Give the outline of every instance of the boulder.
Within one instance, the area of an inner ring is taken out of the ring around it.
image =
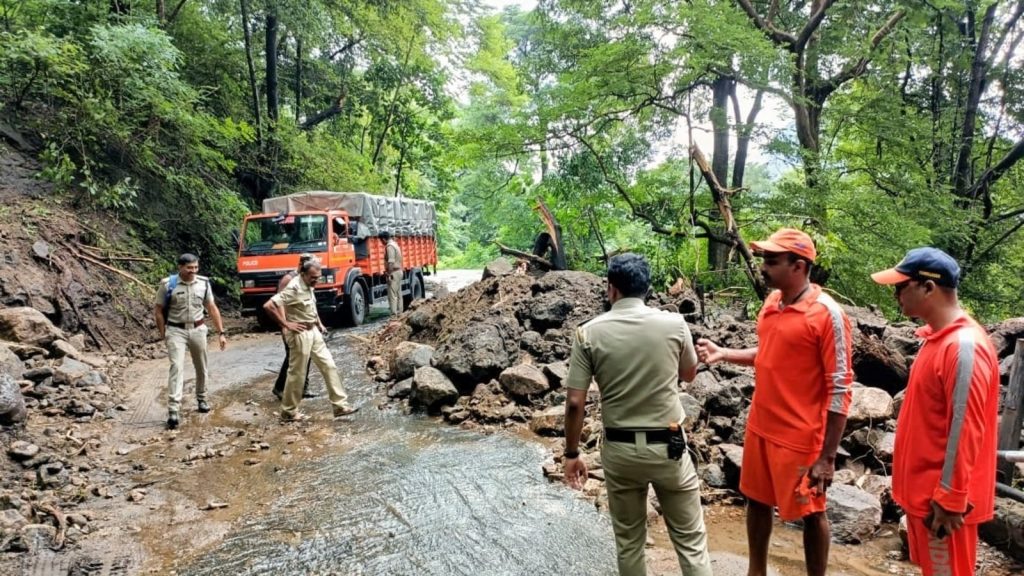
[[[730,416],[734,417],[740,414],[743,408],[745,398],[741,390],[738,386],[730,384],[718,384],[713,388],[709,389],[709,394],[706,400],[705,407],[708,413],[718,415]]]
[[[734,489],[738,489],[739,483],[739,478],[742,466],[743,454],[743,447],[732,444],[721,444],[719,447],[723,456],[722,467],[728,487]]]
[[[476,383],[489,380],[496,377],[518,359],[518,342],[521,329],[513,319],[504,318],[499,321],[484,322],[480,321],[470,322],[460,330],[453,332],[445,342],[435,352],[432,363],[458,385],[471,389]]]
[[[725,488],[728,486],[725,474],[721,467],[713,462],[704,467],[700,474],[701,479],[704,481],[706,485],[712,488]]]
[[[529,320],[532,329],[539,330],[561,327],[574,308],[574,303],[564,295],[558,292],[548,292],[531,299],[525,312],[523,320]]]
[[[9,340],[35,346],[47,346],[56,340],[65,338],[63,332],[52,324],[48,318],[36,309],[28,307],[13,307],[11,308],[0,308],[0,337]]]
[[[77,359],[81,358],[81,353],[76,347],[66,340],[59,339],[52,342],[49,347],[54,357],[58,358],[63,357],[69,357]]]
[[[412,376],[416,368],[430,366],[435,349],[428,345],[405,341],[398,344],[392,352],[390,363],[390,377],[395,380],[402,380]]]
[[[690,431],[694,429],[700,421],[702,406],[700,402],[694,397],[686,392],[679,393],[679,399],[684,412],[683,426],[686,431]]]
[[[21,380],[24,376],[24,365],[21,359],[6,345],[0,343],[0,373],[5,373],[15,380]]]
[[[1007,319],[997,324],[986,326],[990,339],[1000,358],[1014,354],[1016,345],[1016,341],[1024,337],[1024,317],[1013,318]]]
[[[524,398],[545,392],[549,389],[549,382],[543,372],[535,366],[528,364],[519,364],[503,371],[498,378],[503,389],[513,396]]]
[[[0,373],[0,425],[10,425],[22,422],[27,418],[27,411],[24,398],[20,388],[16,381],[9,375],[5,373]]]
[[[537,412],[533,413],[530,422],[530,428],[534,433],[544,436],[559,436],[564,434],[565,424],[565,405],[561,406],[553,406]]]
[[[68,357],[64,357],[55,368],[54,375],[54,383],[60,385],[77,385],[78,381],[88,377],[93,370],[90,366],[73,358]]]
[[[556,389],[562,387],[568,375],[568,363],[563,361],[546,364],[542,367],[543,373],[548,377],[549,383],[551,388]]]
[[[880,425],[893,416],[893,400],[889,393],[879,388],[860,386],[855,383],[852,392],[852,398],[847,420],[846,429],[851,430],[867,425],[872,426]]]
[[[883,520],[888,521],[895,521],[899,518],[900,510],[898,506],[892,498],[892,480],[891,476],[882,476],[874,474],[866,474],[858,479],[856,485],[863,490],[877,497],[882,506]]]
[[[833,540],[844,543],[861,543],[870,538],[876,531],[881,523],[882,509],[879,499],[875,496],[855,486],[834,484],[827,490],[827,514],[831,527]]]
[[[409,397],[411,393],[413,385],[413,378],[412,377],[396,382],[390,386],[387,392],[388,397],[400,399]]]
[[[905,387],[909,373],[906,359],[901,353],[886,346],[879,337],[872,335],[868,336],[861,333],[855,333],[853,340],[853,369],[859,380],[877,388],[881,388],[892,394]]]
[[[1024,560],[1024,503],[1017,502],[1008,498],[996,497],[995,514],[992,520],[979,526],[979,534],[986,541],[999,547],[1002,551],[1019,560]]]
[[[410,396],[410,405],[419,406],[431,411],[435,411],[443,405],[452,404],[458,400],[460,394],[454,384],[439,370],[428,366],[415,369]]]
[[[683,390],[695,398],[703,405],[710,393],[710,390],[718,388],[718,380],[711,371],[705,370],[698,373],[693,381],[684,384]]]
[[[507,258],[499,257],[485,266],[481,280],[485,280],[491,278],[506,276],[513,273],[514,268]]]

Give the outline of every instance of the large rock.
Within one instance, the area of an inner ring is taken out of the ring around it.
[[[744,450],[742,446],[731,444],[722,444],[718,446],[723,456],[722,467],[728,487],[734,489],[738,489]]]
[[[995,518],[979,527],[979,534],[984,540],[1015,558],[1019,560],[1024,560],[1024,504],[1007,498],[996,497]]]
[[[515,320],[504,318],[498,321],[486,322],[481,321],[471,322],[459,331],[453,333],[436,351],[433,358],[433,365],[442,371],[458,385],[470,389],[478,382],[485,382],[495,378],[518,358],[518,344],[520,329]]]
[[[423,344],[407,341],[398,344],[393,350],[390,361],[390,377],[395,380],[402,380],[412,376],[416,368],[430,366],[431,360],[435,351],[433,347]]]
[[[19,380],[23,378],[24,370],[24,365],[21,359],[5,345],[0,344],[0,373],[5,373],[15,380]]]
[[[679,398],[684,412],[684,416],[683,426],[686,431],[692,431],[700,421],[702,407],[700,402],[690,394],[684,392],[679,394]]]
[[[532,416],[530,422],[530,429],[535,433],[539,435],[550,436],[558,436],[564,434],[565,424],[565,405],[560,406],[553,406],[541,411],[535,412]]]
[[[875,496],[857,487],[848,485],[832,485],[827,492],[827,513],[834,539],[843,543],[860,543],[865,541],[873,535],[881,523],[882,509],[879,499]]]
[[[513,272],[513,266],[506,258],[500,257],[485,266],[481,279],[485,280],[489,278],[507,276]]]
[[[852,398],[847,420],[846,430],[852,430],[866,425],[871,426],[880,425],[893,416],[893,400],[889,393],[882,389],[862,386],[855,384],[852,391]]]
[[[735,417],[740,414],[743,408],[745,398],[740,387],[729,383],[718,384],[713,388],[709,389],[709,394],[706,400],[705,407],[708,413],[711,414]]]
[[[48,318],[36,309],[27,307],[14,307],[12,308],[0,308],[0,337],[17,342],[38,346],[47,346],[56,340],[65,338],[63,332],[52,324]]]
[[[549,381],[542,371],[532,364],[518,364],[502,372],[499,377],[499,381],[503,389],[513,396],[524,398],[546,392],[549,388]]]
[[[561,327],[574,308],[574,303],[563,294],[555,291],[541,294],[530,300],[526,311],[524,320],[529,320],[531,329],[538,330]]]
[[[54,376],[54,382],[57,384],[76,385],[78,381],[88,378],[93,371],[91,366],[70,357],[64,357],[59,364],[55,367]]]
[[[543,372],[548,378],[551,388],[556,389],[561,387],[567,378],[568,374],[568,363],[563,361],[546,364],[542,367]]]
[[[17,383],[10,375],[6,374],[0,373],[0,425],[10,425],[24,421],[27,417],[27,412],[24,399]]]
[[[683,385],[683,391],[688,393],[695,398],[702,404],[706,401],[712,389],[717,390],[719,386],[717,378],[711,371],[705,370],[698,373],[693,381]]]
[[[459,392],[452,382],[439,370],[431,367],[420,367],[415,370],[410,398],[410,404],[425,408],[430,411],[438,410],[441,406],[455,403],[459,397]]]
[[[987,329],[991,340],[1000,358],[1014,354],[1017,339],[1024,338],[1024,317],[1006,319],[998,324],[988,326]]]
[[[909,374],[907,360],[901,353],[886,346],[881,339],[874,335],[868,336],[861,333],[855,333],[853,340],[853,369],[859,380],[874,387],[881,388],[892,394],[905,387]]]

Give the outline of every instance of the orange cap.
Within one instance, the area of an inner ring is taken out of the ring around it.
[[[779,253],[790,252],[814,262],[816,258],[816,250],[813,242],[809,235],[799,230],[791,228],[781,228],[764,241],[754,241],[750,243],[754,250],[760,252]]]

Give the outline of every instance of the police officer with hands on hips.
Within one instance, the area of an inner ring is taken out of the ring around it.
[[[156,295],[154,309],[154,316],[160,336],[165,342],[170,363],[168,382],[168,418],[166,423],[168,430],[177,428],[180,421],[180,406],[183,388],[185,350],[190,353],[196,373],[197,412],[205,413],[211,411],[206,399],[206,385],[208,376],[207,357],[207,342],[208,328],[203,311],[209,314],[217,331],[220,349],[225,350],[227,341],[220,312],[215,302],[208,277],[198,275],[198,256],[184,252],[177,260],[179,274],[162,279]]]
[[[648,307],[643,300],[650,287],[650,269],[641,255],[626,252],[609,260],[607,295],[612,308],[579,327],[574,336],[567,379],[564,468],[566,484],[579,490],[587,478],[587,467],[578,454],[588,388],[594,379],[600,392],[605,437],[600,451],[616,543],[619,574],[627,576],[646,575],[645,553],[648,487],[654,486],[683,575],[712,575],[700,497],[700,483],[686,446],[681,424],[685,416],[679,398],[678,380],[693,381],[697,367],[697,357],[687,324],[681,315]]]

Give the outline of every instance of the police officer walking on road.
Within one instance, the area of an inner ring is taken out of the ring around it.
[[[282,340],[285,345],[285,357],[276,379],[272,392],[281,401],[287,376],[289,363],[289,352],[285,332],[282,331]],[[304,253],[300,255],[297,268],[288,272],[279,280],[276,292],[280,293],[293,279],[299,275],[302,265],[309,261],[315,259],[314,255],[308,253]],[[307,362],[307,372],[303,387],[303,398],[314,397],[308,392],[309,380],[309,362]]]
[[[306,377],[310,360],[317,366],[324,378],[328,394],[335,418],[354,413],[357,409],[349,405],[332,356],[322,336],[325,328],[318,315],[314,288],[321,275],[321,263],[315,258],[304,263],[300,268],[300,275],[290,281],[288,286],[265,303],[264,308],[282,327],[289,350],[289,369],[282,400],[280,418],[285,422],[308,420],[308,416],[297,411],[302,394],[302,383]]]
[[[198,275],[198,257],[185,252],[178,259],[178,273],[162,280],[157,291],[154,309],[154,316],[160,337],[165,341],[170,362],[168,381],[168,418],[166,424],[168,429],[176,429],[179,424],[184,375],[184,356],[187,348],[191,356],[196,375],[197,412],[205,413],[211,411],[206,399],[206,386],[208,374],[207,359],[207,341],[208,329],[204,315],[204,310],[213,321],[219,337],[219,348],[224,351],[227,342],[219,309],[216,305],[208,277]]]
[[[385,259],[385,263],[388,280],[388,297],[389,307],[392,315],[396,315],[402,312],[403,304],[401,290],[401,283],[403,275],[403,260],[401,248],[391,236],[389,231],[385,230],[380,233],[380,238],[386,244]]]
[[[645,553],[648,487],[654,486],[683,575],[712,575],[700,497],[700,485],[692,460],[687,452],[681,424],[685,416],[679,398],[678,380],[692,381],[696,374],[697,357],[687,324],[681,315],[648,307],[643,300],[650,287],[650,270],[645,258],[629,252],[609,260],[607,296],[612,309],[577,328],[571,351],[565,418],[565,480],[572,488],[580,489],[587,477],[587,467],[578,454],[588,387],[594,379],[600,391],[605,436],[601,451],[610,512],[615,536],[620,576],[646,575]]]

